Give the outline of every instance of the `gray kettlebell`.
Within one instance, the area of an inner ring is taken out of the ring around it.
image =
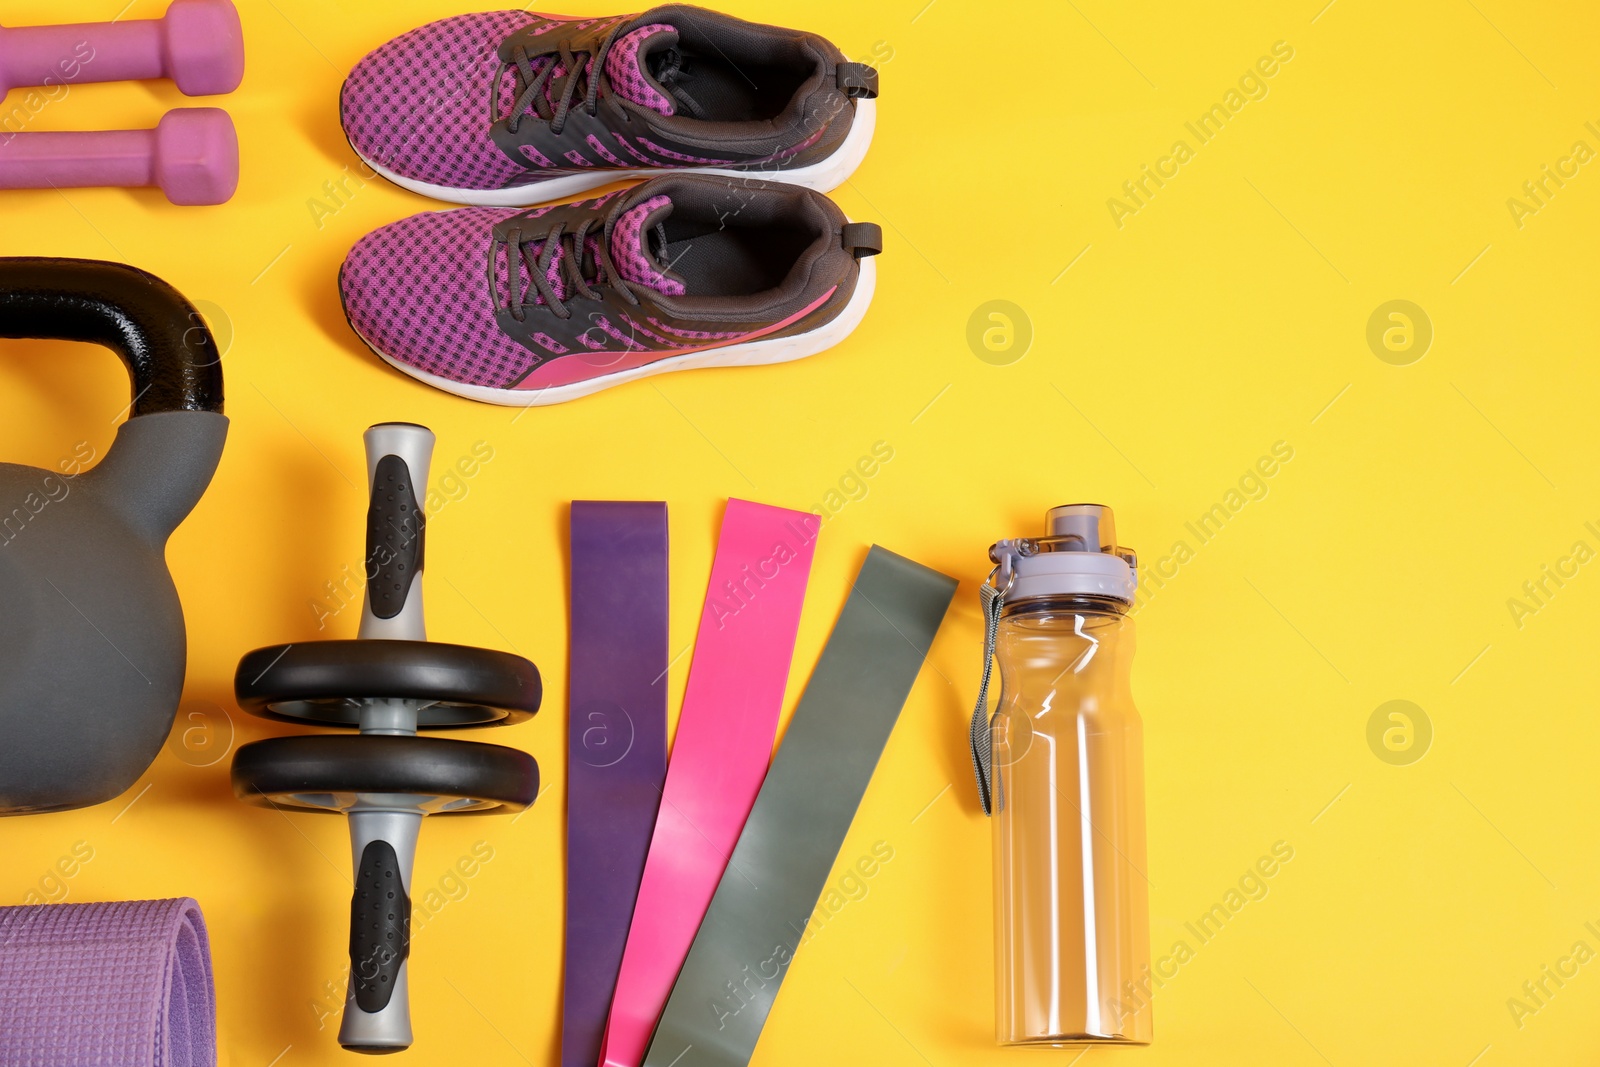
[[[55,258],[0,258],[0,337],[92,341],[114,349],[128,367],[134,392],[130,411],[106,456],[89,470],[72,474],[0,462],[0,816],[67,809],[103,802],[126,790],[151,764],[172,727],[184,677],[187,644],[181,606],[164,558],[167,538],[200,499],[218,465],[226,434],[220,354],[200,315],[173,287],[148,273],[117,263]]]

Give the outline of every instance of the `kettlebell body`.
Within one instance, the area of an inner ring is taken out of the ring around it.
[[[177,292],[155,277],[119,264],[49,259],[0,259],[0,337],[44,337],[102,342],[121,354],[133,379],[135,401],[105,458],[88,470],[72,474],[0,462],[0,695],[0,815],[75,808],[108,800],[127,789],[153,761],[172,726],[184,679],[186,640],[182,609],[164,558],[168,535],[199,501],[220,459],[228,423],[221,409],[221,358],[201,318]]]

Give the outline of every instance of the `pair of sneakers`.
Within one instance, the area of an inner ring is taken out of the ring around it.
[[[350,251],[340,271],[340,293],[351,327],[379,356],[405,373],[450,393],[504,405],[552,405],[667,370],[787,362],[835,345],[861,322],[872,295],[881,231],[872,223],[852,223],[822,192],[841,184],[860,165],[872,136],[878,75],[870,66],[849,62],[832,43],[814,34],[755,24],[689,5],[667,5],[634,15],[580,19],[513,11],[463,15],[424,25],[377,48],[354,68],[341,90],[341,123],[354,150],[372,170],[405,189],[470,207],[415,215],[370,233]],[[638,177],[641,183],[569,204],[551,202]]]

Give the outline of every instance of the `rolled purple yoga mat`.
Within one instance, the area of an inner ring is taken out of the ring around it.
[[[667,762],[668,582],[667,507],[661,502],[574,501],[571,510],[571,612],[566,933],[561,1067],[595,1067],[661,796]]]
[[[0,1067],[213,1067],[217,1062],[214,991],[207,933],[199,905],[191,898],[140,901],[0,907]]]

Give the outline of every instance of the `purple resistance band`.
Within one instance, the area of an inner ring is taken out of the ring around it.
[[[198,904],[191,898],[142,901],[0,907],[0,1067],[45,1064],[103,1064],[121,1067],[213,1067],[217,1062],[214,992],[207,933]]]
[[[595,1067],[663,788],[667,764],[668,572],[667,509],[665,503],[574,501],[571,510],[571,607],[567,856],[567,899],[562,1051],[562,1067]]]

